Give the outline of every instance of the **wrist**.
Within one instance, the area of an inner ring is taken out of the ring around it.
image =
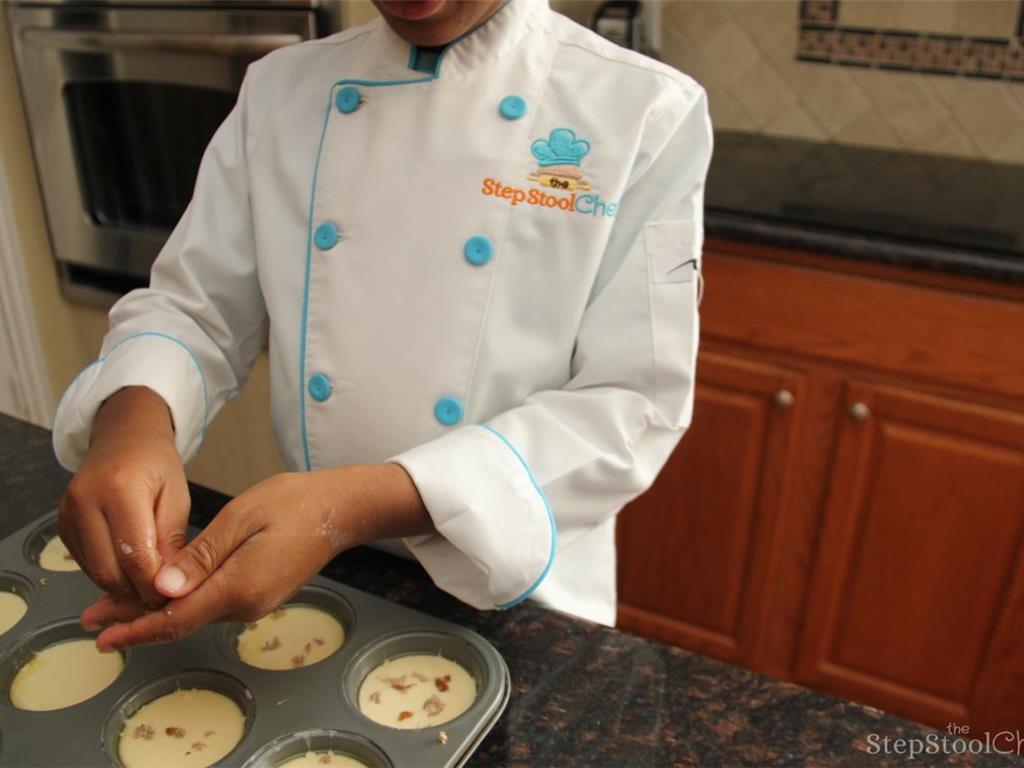
[[[434,530],[432,521],[410,476],[400,465],[388,463],[349,466],[316,472],[325,486],[327,497],[324,508],[342,513],[348,540],[339,544],[338,551],[380,539],[395,538],[428,534]]]
[[[94,419],[90,440],[90,446],[100,441],[129,435],[168,440],[173,444],[174,440],[174,428],[169,407],[160,396],[148,388],[139,386],[121,388],[101,404]]]

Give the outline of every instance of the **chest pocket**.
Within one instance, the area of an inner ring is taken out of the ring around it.
[[[701,278],[701,232],[696,223],[691,221],[648,222],[644,227],[643,238],[648,264],[651,322],[655,371],[655,401],[670,424],[677,428],[688,424],[692,415],[693,381],[699,324],[697,311]]]
[[[688,221],[672,221],[646,224],[644,231],[644,245],[648,257],[651,283],[691,283],[700,276],[701,260],[701,240],[696,223]]]

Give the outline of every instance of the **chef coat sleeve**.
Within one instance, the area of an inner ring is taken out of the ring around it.
[[[650,486],[691,420],[698,331],[697,294],[701,260],[703,188],[713,146],[705,93],[695,84],[649,121],[577,337],[569,381],[560,389],[535,392],[520,406],[501,413],[483,424],[465,426],[392,458],[410,473],[435,524],[437,534],[406,539],[406,543],[440,587],[477,608],[506,608],[528,597],[544,579],[558,551],[603,522]]]
[[[53,438],[57,458],[66,469],[77,471],[88,449],[93,420],[102,402],[125,386],[145,386],[162,397],[170,409],[178,452],[186,462],[198,451],[208,423],[223,403],[241,389],[266,335],[266,311],[256,272],[248,180],[247,139],[251,122],[248,91],[253,68],[249,69],[234,108],[215,132],[201,160],[192,200],[153,264],[149,287],[131,291],[113,306],[99,358],[82,371],[67,389],[56,411]]]

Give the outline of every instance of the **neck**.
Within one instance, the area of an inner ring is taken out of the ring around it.
[[[375,4],[386,22],[397,35],[410,44],[423,47],[436,47],[446,45],[468,33],[486,21],[504,4],[503,0],[475,0],[471,2],[456,0],[446,0],[436,12],[422,19],[407,19],[390,12],[386,1],[374,0]]]

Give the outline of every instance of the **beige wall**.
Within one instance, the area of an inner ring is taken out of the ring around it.
[[[671,0],[663,3],[662,59],[697,79],[708,91],[713,121],[718,128],[879,147],[1019,164],[1024,163],[1024,83],[877,70],[797,61],[798,0]],[[877,28],[1010,37],[1019,4],[1016,0],[888,0],[884,2],[842,1],[839,22],[844,25],[864,24]]]
[[[9,44],[5,15],[0,12],[0,152],[14,202],[15,236],[23,255],[32,303],[36,313],[50,380],[56,401],[75,374],[96,356],[106,327],[106,312],[69,301],[61,295],[47,231]],[[235,494],[257,480],[283,469],[270,429],[267,363],[265,353],[258,362],[248,385],[240,397],[227,406],[209,430],[205,444],[188,469],[190,478],[206,485]]]
[[[343,2],[343,15],[346,27],[355,26],[368,22],[375,18],[379,15],[375,8],[369,0],[350,0],[347,2]]]

